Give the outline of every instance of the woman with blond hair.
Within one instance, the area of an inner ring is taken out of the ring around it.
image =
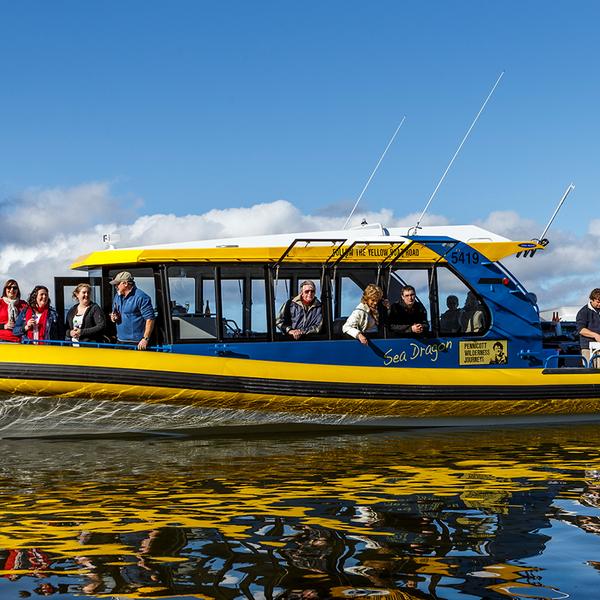
[[[106,324],[106,320],[103,311],[96,303],[92,302],[91,297],[92,288],[90,284],[86,283],[81,283],[74,289],[72,297],[79,302],[71,308],[67,314],[65,327],[67,340],[71,340],[75,346],[78,342],[101,342],[104,340],[103,336]]]
[[[361,342],[364,345],[368,344],[368,340],[365,334],[376,333],[379,329],[381,318],[380,312],[378,306],[383,298],[383,292],[381,288],[374,284],[369,284],[365,289],[362,296],[361,301],[348,318],[342,328],[343,333],[347,334]]]

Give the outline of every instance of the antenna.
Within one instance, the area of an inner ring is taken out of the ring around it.
[[[540,237],[539,238],[540,241],[544,240],[546,234],[552,223],[567,197],[570,193],[575,187],[573,183],[571,182],[565,191],[556,208],[553,214]]]
[[[447,167],[430,197],[423,211],[418,219],[416,224],[413,228],[409,229],[409,235],[412,230],[416,231],[420,228],[420,224],[432,201],[442,183],[466,140],[495,90],[504,74],[504,70],[500,74],[495,83],[474,119]]]
[[[346,229],[361,199],[380,165],[388,150],[391,145],[404,122],[406,117],[404,115],[401,121],[390,140],[376,165],[357,199],[352,210],[347,218],[345,223],[342,229]]]

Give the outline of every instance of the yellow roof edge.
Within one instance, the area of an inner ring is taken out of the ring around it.
[[[79,256],[71,265],[71,269],[85,270],[102,266],[189,262],[208,263],[219,262],[254,262],[273,263],[278,261],[287,248],[283,247],[243,247],[178,248],[139,248],[100,250]],[[544,249],[543,245],[533,241],[473,241],[468,245],[491,261],[496,261],[519,252]],[[343,258],[343,263],[381,263],[390,251],[403,245],[399,242],[385,242],[380,243],[356,244],[350,254]],[[331,259],[334,263],[347,246],[336,250],[331,246],[318,246],[295,247],[286,257],[284,263],[322,262]],[[409,252],[401,257],[399,262],[429,262],[439,260],[439,255],[415,240]]]
[[[534,240],[522,241],[509,241],[504,242],[478,241],[474,241],[468,244],[471,247],[485,256],[489,261],[496,262],[510,256],[515,255],[521,252],[543,250],[546,246]]]

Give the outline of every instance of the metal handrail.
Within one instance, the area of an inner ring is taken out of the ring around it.
[[[43,345],[54,346],[77,347],[86,347],[112,349],[137,349],[137,344],[120,344],[100,342],[79,342],[56,340],[33,340],[26,338],[21,341],[22,344],[29,345]],[[172,352],[172,346],[166,346],[158,345],[156,346],[148,346],[146,351],[163,352]]]
[[[557,359],[557,368],[559,359],[578,359],[582,361],[583,368],[590,368],[593,363],[592,357],[589,362],[582,354],[565,354],[557,353],[549,356],[545,358],[544,364],[544,368],[550,368],[549,365],[550,361]],[[594,354],[600,355],[598,352]]]

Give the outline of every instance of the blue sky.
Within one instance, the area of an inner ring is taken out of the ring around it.
[[[88,181],[109,181],[121,201],[143,200],[142,212],[173,212],[180,215],[216,207],[243,206],[285,198],[309,213],[353,202],[403,114],[408,119],[364,198],[365,208],[387,207],[401,214],[422,208],[471,121],[501,70],[506,74],[432,205],[432,211],[447,215],[453,222],[474,221],[499,205],[545,220],[571,179],[577,187],[561,217],[562,226],[583,227],[581,222],[595,217],[600,131],[598,6],[593,2],[190,2],[6,2],[0,12],[0,47],[3,58],[1,195],[7,197],[27,187],[73,186]]]
[[[577,185],[550,234],[581,235],[600,231],[596,205],[600,135],[599,6],[596,2],[530,1],[433,1],[209,2],[185,1],[4,2],[0,7],[1,103],[0,213],[10,213],[38,191],[36,209],[40,221],[48,216],[40,202],[47,190],[63,190],[71,205],[50,204],[57,213],[73,212],[88,228],[103,222],[130,223],[146,215],[169,214],[177,217],[286,201],[302,215],[345,218],[403,114],[407,119],[356,213],[388,211],[396,217],[420,212],[500,72],[506,73],[432,204],[430,212],[451,223],[496,222],[487,218],[493,211],[515,211],[511,223],[528,225],[522,229],[528,237],[538,235],[570,181]],[[83,207],[90,198],[71,193],[98,183],[111,201],[91,219]]]

